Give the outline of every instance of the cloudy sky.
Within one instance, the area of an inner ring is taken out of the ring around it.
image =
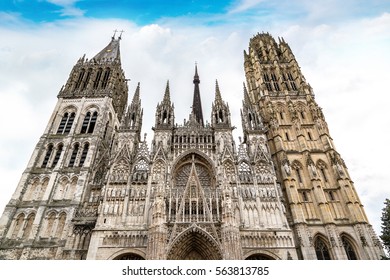
[[[389,152],[387,148],[390,137],[389,97],[390,35],[390,3],[386,0],[294,0],[267,1],[261,0],[203,0],[183,1],[131,0],[127,1],[51,0],[1,0],[0,8],[0,95],[2,107],[0,111],[0,213],[10,198],[38,140],[44,130],[56,102],[58,92],[67,79],[72,67],[82,55],[91,58],[107,45],[115,29],[124,31],[121,43],[122,64],[129,82],[130,99],[139,81],[141,85],[141,95],[144,112],[143,133],[148,133],[147,139],[151,140],[155,106],[162,99],[167,79],[170,83],[172,100],[175,104],[176,122],[181,123],[188,117],[192,100],[194,67],[197,61],[201,83],[200,87],[205,118],[209,119],[216,78],[224,99],[229,103],[234,123],[237,128],[234,132],[236,140],[242,133],[239,113],[242,97],[242,84],[245,80],[243,68],[243,50],[248,48],[249,39],[258,32],[270,32],[275,38],[283,37],[290,45],[307,80],[314,89],[317,101],[323,110],[337,148],[345,161],[374,229],[380,234],[380,218],[385,198],[390,198]]]

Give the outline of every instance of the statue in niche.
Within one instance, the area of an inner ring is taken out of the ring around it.
[[[284,160],[283,164],[283,168],[287,176],[290,176],[291,174],[291,168],[288,160],[286,160],[288,159]]]
[[[309,167],[309,171],[310,170],[313,177],[317,177],[317,171],[315,166],[314,163],[310,163],[308,167]]]
[[[344,171],[340,163],[338,161],[336,164],[336,169],[340,177],[344,177],[345,175]]]

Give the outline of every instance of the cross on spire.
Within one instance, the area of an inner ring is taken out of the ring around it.
[[[116,28],[114,31],[114,33],[112,37],[113,41],[115,38],[115,36],[118,31]]]
[[[123,32],[124,32],[126,31],[122,30],[118,32],[120,32],[120,34],[118,38],[120,40],[122,36]]]
[[[112,38],[114,41],[117,32],[118,32],[121,34],[118,36],[118,40],[121,40],[122,35],[125,31],[124,30],[118,31],[116,28],[114,31],[114,36],[113,34]]]

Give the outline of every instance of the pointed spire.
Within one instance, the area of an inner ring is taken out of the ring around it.
[[[244,100],[245,104],[249,106],[251,103],[248,92],[244,81],[243,83],[243,88],[244,96]]]
[[[215,102],[222,102],[222,99],[218,83],[217,79],[216,81],[215,92]]]
[[[138,104],[140,101],[140,84],[138,81],[138,84],[132,100],[132,105]]]
[[[194,82],[193,80],[194,84],[196,83],[200,83],[198,72],[197,67],[197,62],[195,62],[195,69]]]
[[[195,67],[195,73],[193,81],[194,85],[194,92],[192,110],[192,114],[194,114],[195,118],[199,124],[204,125],[202,109],[200,94],[199,85],[200,81],[198,73],[197,64],[196,62]]]
[[[166,86],[164,97],[163,99],[163,103],[168,103],[169,105],[170,101],[170,92],[169,81],[168,79]]]
[[[118,31],[115,31],[114,36],[112,36],[110,43],[101,51],[96,55],[92,58],[97,61],[102,59],[109,60],[113,60],[117,59],[120,60],[120,46],[119,42],[121,38],[115,39],[115,33]]]

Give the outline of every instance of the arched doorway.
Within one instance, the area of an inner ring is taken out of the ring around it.
[[[209,234],[198,227],[197,226],[193,226],[182,233],[176,238],[169,250],[167,257],[168,260],[218,260],[222,259],[222,254],[218,244]]]
[[[254,254],[249,256],[244,260],[276,260],[270,256],[264,254],[260,254],[260,253],[258,254]]]
[[[114,258],[114,260],[144,260],[144,258],[137,254],[133,253],[126,253],[122,254]]]

